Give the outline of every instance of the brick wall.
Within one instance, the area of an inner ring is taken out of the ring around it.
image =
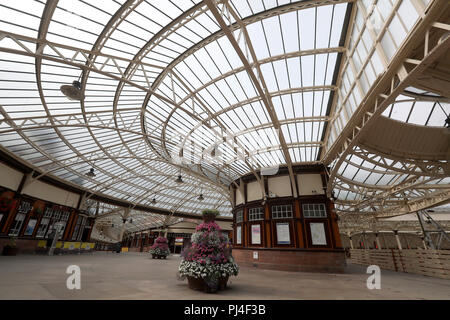
[[[338,250],[334,251],[326,250],[328,251],[293,250],[259,249],[233,249],[232,254],[239,266],[254,267],[264,269],[287,271],[320,272],[343,273],[346,264],[344,251]],[[258,259],[253,258],[253,252],[258,252]]]
[[[141,247],[140,249],[140,245],[139,247],[129,247],[129,252],[141,252]],[[147,253],[148,253],[148,250],[149,252],[151,246],[149,245],[143,247],[143,251],[142,252]]]

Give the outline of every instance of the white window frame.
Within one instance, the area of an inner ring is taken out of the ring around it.
[[[81,216],[79,216],[78,215],[77,220],[71,239],[72,240],[77,240],[79,232],[80,231],[83,220],[86,217]]]
[[[249,211],[249,221],[253,221],[264,220],[264,208],[262,207],[258,207],[254,208],[250,208]]]
[[[80,226],[79,233],[77,239],[77,241],[80,241],[84,232],[84,230],[86,227],[87,219],[86,217],[82,217],[82,221]]]
[[[48,227],[50,222],[51,218],[47,217],[43,217],[40,222],[38,228],[36,235],[36,238],[43,238],[46,233]]]
[[[236,223],[242,223],[243,221],[243,210],[240,210],[236,211]]]
[[[9,236],[18,236],[25,220],[27,215],[26,213],[20,212],[22,213],[17,213],[9,232]],[[21,219],[18,219],[19,218]]]
[[[280,205],[272,205],[271,208],[272,219],[288,219],[293,218],[293,209],[292,204],[284,204]],[[280,209],[281,209],[281,211],[277,210]]]
[[[53,213],[53,211],[50,206],[47,206],[44,211],[44,216],[42,217],[47,218],[51,218]]]
[[[324,203],[304,203],[306,204],[302,204],[303,214],[304,218],[327,218],[327,216],[326,207]]]

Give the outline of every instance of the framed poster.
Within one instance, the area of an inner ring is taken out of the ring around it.
[[[36,225],[37,221],[37,219],[30,219],[26,228],[24,235],[26,236],[30,236],[32,235]]]
[[[277,243],[280,244],[290,244],[290,238],[289,223],[278,223],[276,224],[277,238]]]
[[[261,226],[258,224],[251,226],[251,233],[252,237],[251,238],[252,244],[261,244]]]
[[[314,245],[327,245],[324,223],[310,223],[310,227],[312,243]]]
[[[236,229],[236,242],[237,244],[241,244],[242,243],[241,240],[242,242],[241,237],[241,226],[237,226]]]

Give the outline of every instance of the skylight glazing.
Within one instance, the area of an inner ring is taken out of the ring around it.
[[[0,148],[12,153],[43,174],[57,177],[87,192],[169,213],[198,213],[204,207],[215,207],[225,216],[231,216],[231,206],[227,187],[237,178],[265,167],[283,164],[321,163],[324,152],[332,146],[365,96],[422,14],[429,1],[420,0],[352,1],[219,1],[216,5],[234,38],[230,38],[205,2],[197,0],[155,0],[61,1],[53,3],[38,0],[8,1],[0,3]],[[404,95],[385,111],[386,116],[409,123],[434,126],[449,114],[449,105],[441,99],[431,102]],[[341,177],[376,188],[406,179],[405,175],[353,156],[339,172]],[[81,101],[67,99],[60,91],[60,85],[70,84],[75,80],[80,81],[84,97]],[[358,199],[360,192],[343,182],[338,197],[344,201]],[[92,167],[96,176],[85,176]],[[175,182],[180,174],[184,183]],[[424,114],[430,119],[422,123]],[[197,199],[201,192],[205,200]]]

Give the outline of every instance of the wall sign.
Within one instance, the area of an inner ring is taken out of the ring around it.
[[[289,223],[278,223],[276,224],[277,236],[277,243],[280,244],[290,244],[290,238]]]
[[[252,238],[251,236],[252,244],[261,244],[261,233],[260,231],[261,227],[258,223],[257,225],[252,225],[251,228],[251,232]]]
[[[327,245],[324,223],[310,223],[311,237],[313,246],[314,245]]]
[[[237,226],[236,229],[236,242],[237,244],[241,244],[242,243],[241,234],[241,226]]]
[[[178,246],[182,246],[183,244],[183,237],[176,237],[175,240],[175,245]]]
[[[37,221],[37,219],[30,219],[27,226],[24,234],[25,236],[29,236],[32,235],[36,225]]]

